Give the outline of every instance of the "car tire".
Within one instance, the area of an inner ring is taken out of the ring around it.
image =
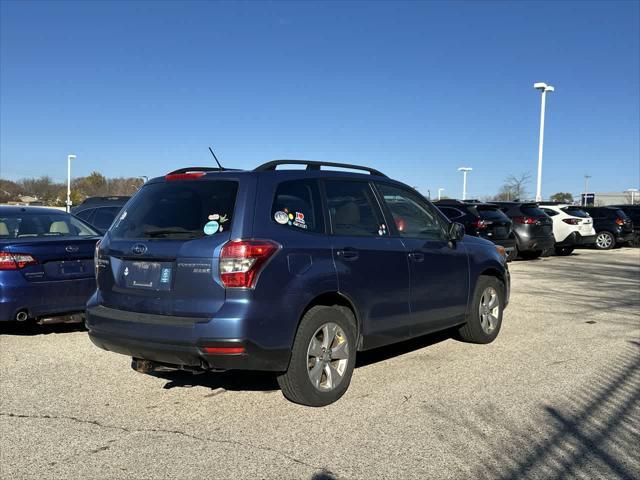
[[[517,246],[514,246],[514,248],[507,256],[507,262],[510,262],[514,260],[518,255],[518,250]]]
[[[525,260],[533,260],[538,258],[542,255],[543,251],[522,251],[524,252],[520,252],[520,257]]]
[[[607,250],[611,249],[615,247],[616,243],[615,237],[610,232],[606,231],[602,231],[597,233],[595,245],[595,248],[599,250]]]
[[[501,328],[504,305],[504,285],[500,280],[495,277],[489,276],[480,276],[476,285],[470,311],[467,322],[459,328],[458,333],[462,340],[468,342],[482,344],[487,344],[495,340]],[[492,304],[494,297],[496,304]]]
[[[338,400],[348,389],[355,365],[357,329],[355,318],[351,310],[338,306],[314,306],[306,312],[301,321],[294,341],[288,370],[278,377],[278,382],[284,396],[292,402],[308,406],[320,407],[328,405]]]
[[[565,246],[563,247],[556,247],[555,250],[555,254],[558,256],[567,256],[571,255],[574,250],[574,247]]]

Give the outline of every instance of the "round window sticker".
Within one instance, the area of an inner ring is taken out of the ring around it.
[[[277,223],[283,225],[288,223],[289,219],[289,218],[286,212],[282,211],[278,211],[274,214],[274,218]]]
[[[210,221],[205,224],[203,231],[204,230],[205,235],[212,235],[218,232],[219,227],[219,223],[216,221]]]

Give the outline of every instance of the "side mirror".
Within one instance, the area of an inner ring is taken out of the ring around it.
[[[448,231],[449,241],[459,241],[463,239],[465,232],[464,226],[460,223],[456,222],[452,222],[449,226]]]

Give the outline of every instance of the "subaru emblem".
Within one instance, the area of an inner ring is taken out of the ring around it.
[[[134,245],[131,250],[132,252],[133,253],[137,255],[141,255],[147,252],[147,246],[139,243],[139,244]]]
[[[65,250],[70,253],[74,253],[78,251],[79,249],[79,247],[74,245],[70,245],[65,247]]]

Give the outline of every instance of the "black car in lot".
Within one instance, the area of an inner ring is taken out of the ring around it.
[[[72,208],[71,213],[91,225],[101,233],[104,234],[122,208],[130,198],[129,196],[97,196],[95,197],[89,197],[76,207]]]
[[[634,237],[631,243],[635,246],[640,246],[640,205],[632,205],[628,204],[626,205],[615,205],[611,206],[621,210],[632,220],[633,224],[633,229]]]
[[[596,241],[595,246],[597,249],[604,250],[612,249],[617,245],[633,241],[634,237],[633,224],[632,220],[628,217],[622,209],[615,207],[606,206],[602,207],[583,207],[583,210],[587,212],[593,218],[594,228],[596,231]]]
[[[554,248],[555,244],[555,239],[553,235],[553,220],[541,210],[536,202],[491,202],[499,207],[513,222],[513,229],[516,240],[516,249],[517,255],[526,260],[539,258],[545,250]]]
[[[466,234],[481,237],[491,241],[495,244],[504,246],[509,261],[515,256],[516,239],[512,229],[513,222],[496,205],[479,202],[469,202],[452,199],[444,199],[434,203],[438,208],[449,220],[460,223],[464,225]]]

